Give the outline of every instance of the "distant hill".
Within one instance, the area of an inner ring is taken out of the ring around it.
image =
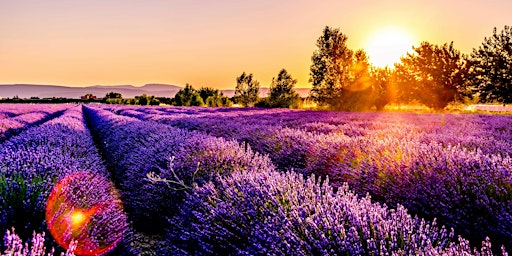
[[[83,87],[60,86],[54,85],[15,84],[10,84],[6,85],[0,85],[0,97],[5,98],[12,98],[16,96],[23,98],[37,97],[42,98],[60,97],[67,98],[79,98],[84,95],[90,93],[102,99],[108,92],[117,92],[122,94],[123,98],[133,98],[142,94],[153,95],[159,97],[173,97],[182,88],[178,86],[163,84],[149,84],[139,87],[131,85],[108,85],[110,86],[99,85]]]
[[[131,85],[98,85],[83,87],[77,87],[53,85],[18,84],[5,84],[0,86],[0,98],[12,98],[16,96],[20,98],[28,98],[32,97],[47,98],[57,97],[78,99],[82,96],[89,93],[102,99],[108,92],[114,92],[121,93],[123,98],[133,98],[142,94],[153,95],[157,97],[174,97],[175,95],[182,87],[174,85],[162,84],[148,84],[138,87]],[[295,88],[301,97],[307,97],[311,88]],[[260,88],[260,97],[268,97],[269,88]],[[234,97],[234,90],[221,90],[226,97]]]

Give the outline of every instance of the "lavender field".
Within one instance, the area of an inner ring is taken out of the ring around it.
[[[428,255],[503,255],[512,250],[512,116],[473,114],[429,114],[376,112],[358,113],[276,109],[203,108],[197,107],[145,107],[114,105],[0,105],[0,228],[3,239],[0,255],[43,255],[47,253],[75,255]]]

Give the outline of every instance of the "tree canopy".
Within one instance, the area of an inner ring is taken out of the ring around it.
[[[397,97],[397,89],[395,85],[395,71],[387,67],[383,68],[371,67],[370,72],[370,80],[372,85],[374,96],[374,103],[377,110],[382,110],[387,104],[391,102],[396,101]]]
[[[465,56],[453,47],[453,43],[441,45],[435,45],[428,42],[422,42],[420,46],[413,48],[413,53],[407,53],[407,55],[401,58],[401,63],[396,64],[395,68],[400,90],[400,97],[402,101],[406,101],[416,100],[430,107],[438,109],[444,108],[448,103],[459,98],[465,90],[465,86],[468,75],[468,63]]]
[[[288,73],[286,69],[281,69],[278,74],[277,78],[274,77],[270,86],[269,101],[270,107],[280,107],[287,108],[297,103],[300,97],[293,87],[296,85],[297,81]]]
[[[232,104],[230,100],[226,97],[217,89],[212,88],[208,87],[203,87],[198,90],[199,94],[206,106],[213,107],[218,107],[229,106]]]
[[[310,67],[310,78],[309,80],[312,84],[311,97],[320,105],[330,105],[334,104],[341,92],[341,89],[349,84],[349,71],[353,56],[353,51],[346,46],[347,36],[340,32],[340,30],[326,26],[323,31],[322,35],[318,39],[316,44],[317,48],[313,53],[312,59],[312,64]]]
[[[114,91],[107,93],[105,97],[105,98],[110,99],[122,99],[122,95],[121,93],[113,92]]]
[[[327,26],[317,41],[317,49],[313,52],[312,61],[310,68],[310,82],[312,82],[312,89],[310,93],[311,97],[321,106],[327,106],[333,109],[342,110],[363,110],[374,106],[373,91],[369,69],[370,67],[367,54],[362,50],[353,51],[347,47],[347,37],[338,29],[331,28]]]
[[[503,30],[499,33],[495,27],[492,36],[484,39],[483,43],[478,49],[474,49],[471,55],[471,59],[472,67],[470,72],[471,76],[471,83],[473,92],[477,94],[482,102],[489,102],[512,103],[512,26],[505,26]]]
[[[199,93],[191,85],[187,83],[185,87],[179,90],[175,96],[173,102],[174,105],[179,106],[203,106],[204,102]]]
[[[237,84],[235,90],[235,95],[234,97],[237,103],[241,104],[246,107],[248,106],[252,106],[258,101],[260,85],[258,81],[254,79],[252,73],[247,75],[244,71],[243,74],[236,78]]]

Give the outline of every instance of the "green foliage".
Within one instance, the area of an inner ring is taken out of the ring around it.
[[[204,103],[202,99],[199,94],[195,93],[197,94],[193,94],[190,100],[189,106],[204,106]]]
[[[110,98],[106,98],[105,101],[106,104],[125,104],[125,100],[123,99]]]
[[[206,99],[205,104],[210,107],[219,107],[223,106],[222,102],[222,98],[218,95],[214,95],[216,96],[208,96]]]
[[[373,67],[370,71],[370,78],[372,86],[373,91],[374,103],[377,110],[382,110],[387,104],[396,100],[396,95],[397,93],[394,80],[394,71],[387,67],[383,68],[379,68]]]
[[[233,103],[229,98],[225,96],[224,97],[222,93],[221,94],[212,96],[209,96],[206,100],[205,104],[209,107],[230,107],[234,104]]]
[[[249,106],[253,106],[258,101],[260,84],[257,80],[253,79],[253,74],[247,75],[244,71],[241,76],[237,77],[237,84],[235,90],[235,94],[234,98],[237,104],[241,104],[246,107]]]
[[[369,69],[370,65],[366,54],[363,50],[353,51],[346,46],[347,36],[340,32],[339,29],[334,29],[327,26],[317,41],[317,48],[314,52],[312,58],[312,64],[310,68],[310,81],[314,84],[310,93],[313,100],[317,102],[319,106],[323,106],[331,109],[357,111],[370,109],[374,104],[375,97]]]
[[[159,105],[160,103],[160,101],[153,96],[154,95],[149,96],[145,94],[140,95],[142,96],[136,96],[135,99],[128,101],[129,100],[124,101],[123,99],[123,104],[144,105],[142,106],[151,105]]]
[[[219,94],[219,90],[213,88],[207,87],[201,87],[198,91],[199,94],[205,103],[206,103],[208,97],[214,96],[218,96]]]
[[[46,183],[42,177],[33,177],[29,179],[20,175],[9,176],[2,173],[0,176],[0,210],[3,219],[8,220],[10,226],[19,228],[24,236],[28,235],[29,230],[42,228],[40,226],[44,219],[44,205],[41,205],[41,196],[48,196],[44,193],[50,188],[45,187]],[[0,225],[5,224],[0,221]]]
[[[230,106],[231,103],[228,98],[224,96],[222,92],[218,92],[220,90],[207,87],[201,87],[198,92],[206,106],[213,107],[217,107]]]
[[[198,91],[194,89],[191,85],[187,83],[185,87],[186,88],[181,89],[178,92],[175,96],[173,102],[174,105],[179,106],[203,106],[204,102],[200,95]]]
[[[105,98],[108,99],[122,99],[122,97],[121,93],[114,92],[110,92],[106,94]]]
[[[298,101],[300,101],[300,97],[296,91],[292,88],[297,84],[297,80],[292,77],[286,70],[287,69],[282,69],[279,73],[277,77],[272,79],[272,83],[270,87],[270,91],[268,99],[268,106],[273,107],[288,108],[295,105],[296,106]]]
[[[265,97],[263,98],[259,98],[257,102],[253,105],[256,107],[263,108],[272,108],[272,105],[269,99],[269,97]]]
[[[160,105],[160,100],[159,100],[155,98],[151,98],[149,104],[149,105],[153,106],[157,106]]]
[[[484,39],[484,41],[478,49],[474,49],[471,55],[471,59],[472,67],[470,71],[471,84],[474,86],[472,91],[477,94],[482,102],[489,102],[512,103],[512,26],[506,26],[499,34],[495,27],[492,36]]]
[[[231,107],[233,104],[233,102],[227,97],[223,97],[221,98],[222,102],[222,106],[227,107]]]
[[[142,95],[138,97],[138,105],[148,105],[150,101],[150,100],[146,94],[142,94]]]
[[[413,47],[414,53],[409,53],[401,59],[401,63],[395,65],[398,82],[400,89],[400,99],[405,102],[416,100],[432,108],[439,109],[446,107],[449,102],[460,99],[465,90],[466,80],[468,76],[468,63],[465,56],[455,49],[452,43],[439,46],[424,41],[419,47]]]
[[[348,37],[336,29],[326,26],[323,31],[322,35],[318,39],[316,44],[317,48],[314,52],[312,58],[312,64],[310,67],[310,78],[309,80],[312,84],[311,96],[320,106],[325,105],[331,105],[337,101],[342,88],[349,84],[349,71],[353,56],[353,51],[348,48],[346,44]]]

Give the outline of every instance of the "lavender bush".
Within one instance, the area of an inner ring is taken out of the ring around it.
[[[55,252],[55,248],[51,248],[48,253],[45,244],[45,232],[37,233],[33,232],[31,242],[27,242],[23,243],[23,241],[15,232],[13,227],[12,232],[7,230],[4,240],[5,251],[0,252],[0,256],[53,256]],[[62,256],[75,256],[74,251],[76,246],[73,242],[66,251],[60,254]]]
[[[241,146],[236,142],[187,131],[152,122],[142,122],[136,119],[116,115],[96,108],[83,107],[87,116],[92,130],[97,138],[108,164],[110,170],[114,170],[114,179],[118,181],[129,216],[133,221],[136,228],[151,233],[161,233],[166,219],[175,214],[176,206],[180,204],[184,197],[184,189],[191,187],[193,183],[202,184],[216,178],[217,174],[224,175],[234,171],[247,170],[251,172],[257,172],[274,168],[269,159]]]
[[[182,254],[205,255],[391,255],[470,255],[492,255],[490,241],[486,240],[480,250],[472,249],[468,241],[461,238],[454,240],[453,230],[449,232],[443,227],[439,228],[435,221],[431,223],[408,214],[406,209],[399,205],[394,209],[372,202],[369,196],[361,198],[349,190],[347,185],[342,185],[335,191],[328,181],[321,182],[313,176],[306,179],[301,175],[291,172],[283,173],[269,172],[235,172],[228,176],[219,178],[218,184],[208,183],[201,187],[196,186],[189,194],[180,209],[180,214],[171,219],[172,227],[166,242],[179,248],[169,246],[175,255],[180,248]]]
[[[13,117],[33,112],[39,111],[43,109],[46,111],[54,109],[56,109],[60,110],[69,108],[70,106],[65,105],[45,104],[7,104],[4,103],[0,104],[0,119]]]
[[[0,142],[4,141],[14,135],[18,134],[22,131],[32,126],[40,124],[57,116],[61,114],[66,109],[70,107],[68,106],[51,105],[42,112],[40,106],[35,105],[30,108],[27,108],[25,113],[23,110],[19,115],[15,115],[12,117],[4,118],[0,118]],[[6,113],[12,113],[11,111]]]
[[[234,138],[242,142],[247,142],[255,151],[268,154],[280,170],[292,169],[301,173],[329,176],[335,186],[348,182],[353,190],[362,196],[369,192],[376,200],[392,205],[402,204],[413,213],[429,219],[437,218],[440,223],[452,227],[475,243],[484,239],[488,234],[497,244],[506,244],[508,248],[512,248],[512,217],[512,183],[510,158],[512,154],[512,120],[511,116],[414,114],[408,113],[360,113],[312,112],[293,111],[281,113],[268,112],[268,116],[261,112],[239,116],[230,112],[218,113],[214,116],[199,112],[176,119],[170,114],[145,114],[145,108],[138,108],[130,111],[139,113],[138,118],[160,122],[225,138]]]
[[[45,230],[44,210],[50,191],[58,181],[85,171],[115,182],[129,218],[137,229],[124,236],[122,247],[109,254],[114,255],[148,254],[167,255],[347,255],[475,255],[506,254],[504,244],[510,249],[512,238],[512,120],[510,116],[392,113],[351,113],[253,109],[119,106],[93,105],[69,109],[57,118],[41,121],[27,120],[20,133],[0,144],[0,228],[9,229],[14,226],[22,238],[29,238],[33,230]],[[30,246],[9,232],[0,253],[28,253]],[[33,110],[1,108],[5,120],[22,117]],[[102,187],[78,185],[77,191],[100,191]],[[32,237],[32,248],[42,248],[41,237]],[[76,199],[78,209],[91,201]],[[44,249],[36,249],[41,255],[46,253]],[[98,233],[108,234],[107,228]]]
[[[33,230],[46,230],[44,211],[48,197],[52,189],[57,182],[70,174],[82,171],[87,171],[106,178],[110,176],[103,164],[89,132],[86,127],[82,112],[79,106],[66,111],[62,116],[51,120],[39,126],[31,128],[14,137],[0,145],[0,229],[4,230],[15,227],[21,237],[28,237]]]

